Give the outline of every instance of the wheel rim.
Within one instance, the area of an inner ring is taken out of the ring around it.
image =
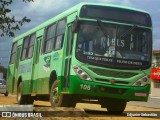
[[[22,90],[21,85],[19,85],[17,93],[17,97],[18,103],[20,101],[21,97]]]
[[[52,95],[52,101],[57,104],[59,102],[60,98],[60,94],[58,94],[58,87],[54,87],[56,88],[53,88],[52,93],[53,97]]]

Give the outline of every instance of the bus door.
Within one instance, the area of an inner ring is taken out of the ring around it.
[[[36,95],[37,85],[38,76],[39,66],[39,57],[41,44],[42,38],[42,36],[41,36],[37,38],[36,39],[35,44],[34,48],[36,48],[34,50],[33,61],[32,76],[31,81],[32,79],[31,84],[31,92],[32,94],[30,95],[34,96],[35,93]]]
[[[12,89],[13,87],[12,91],[15,92],[16,92],[17,88],[18,74],[19,63],[20,59],[21,47],[22,46],[18,46],[17,48],[16,55],[15,64],[14,75],[13,84],[12,84],[13,86]]]
[[[72,28],[70,23],[67,27],[67,34],[68,32],[66,39],[67,37],[66,44],[66,52],[64,53],[66,57],[65,56],[64,63],[65,63],[63,68],[65,69],[63,69],[64,73],[63,71],[64,75],[64,79],[62,80],[64,80],[63,84],[63,88],[64,90],[68,88],[69,88],[70,76],[70,71],[71,63],[71,59],[72,53],[71,55],[72,51],[73,39],[72,31],[71,28]]]

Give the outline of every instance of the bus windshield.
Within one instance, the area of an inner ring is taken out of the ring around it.
[[[132,26],[120,25],[108,23],[103,23],[103,31],[100,27],[97,23],[98,22],[93,22],[81,21],[77,39],[76,55],[77,59],[78,59],[84,62],[90,63],[95,65],[110,66],[117,67],[115,66],[124,67],[132,67],[142,68],[147,66],[150,65],[151,57],[151,46],[152,39],[151,34],[151,30],[149,29],[144,28],[136,27],[129,32],[126,32],[132,28]]]

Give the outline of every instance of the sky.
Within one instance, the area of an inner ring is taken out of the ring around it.
[[[153,49],[156,50],[160,50],[160,9],[159,4],[160,6],[160,0],[34,0],[34,2],[26,3],[20,2],[23,0],[14,0],[13,4],[10,7],[12,11],[11,15],[14,15],[16,19],[19,19],[24,17],[25,16],[26,16],[31,19],[31,22],[30,23],[26,23],[25,25],[21,27],[20,31],[16,31],[15,34],[15,36],[19,36],[19,35],[36,26],[59,14],[64,11],[72,7],[81,2],[91,2],[98,3],[113,4],[126,6],[144,10],[150,13],[152,19],[153,27]],[[7,37],[0,37],[0,64],[6,67],[8,66],[9,55],[10,53],[12,41],[13,38]]]

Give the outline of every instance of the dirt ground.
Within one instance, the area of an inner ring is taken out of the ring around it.
[[[58,109],[58,111],[66,111],[68,112],[62,113],[62,116],[64,115],[66,117],[43,117],[39,119],[44,120],[49,120],[54,119],[54,120],[58,119],[62,120],[65,119],[69,119],[78,120],[76,119],[91,120],[93,119],[98,120],[133,120],[157,120],[160,118],[156,117],[136,117],[131,117],[129,113],[135,114],[131,112],[137,112],[135,111],[139,112],[140,111],[144,113],[148,111],[149,111],[153,113],[157,111],[160,111],[160,109],[150,108],[143,107],[137,106],[127,106],[124,113],[123,114],[119,116],[111,115],[108,114],[106,109],[105,108],[101,108],[101,106],[96,104],[91,104],[77,103],[76,108],[77,109],[70,108],[56,108],[56,110]],[[36,110],[47,111],[54,111],[55,109],[52,109],[49,102],[39,101],[34,101],[34,107]],[[15,105],[17,104],[15,95],[9,95],[8,97],[4,97],[6,96],[0,94],[0,105]],[[74,114],[75,115],[71,117],[70,114]],[[83,112],[76,112],[77,110]]]

